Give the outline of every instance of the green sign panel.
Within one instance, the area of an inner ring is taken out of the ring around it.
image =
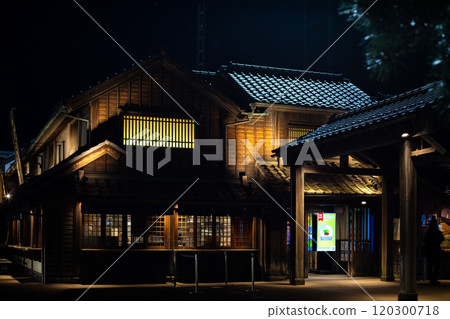
[[[317,251],[336,251],[336,213],[317,213]]]

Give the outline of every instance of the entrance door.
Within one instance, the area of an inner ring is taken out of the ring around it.
[[[364,276],[374,274],[377,268],[374,234],[374,223],[375,219],[372,209],[368,207],[350,207],[349,212],[349,246],[348,271],[353,276]]]

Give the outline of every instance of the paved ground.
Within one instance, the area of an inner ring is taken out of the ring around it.
[[[251,287],[249,283],[232,283],[226,287],[223,283],[205,284],[199,284],[199,294],[193,294],[194,286],[190,284],[178,284],[176,289],[170,284],[142,285],[101,285],[95,286],[84,295],[82,300],[327,300],[345,300],[366,301],[371,300],[363,290],[351,279],[343,275],[323,275],[311,274],[307,280],[305,286],[290,286],[287,281],[267,282],[256,282],[255,292],[248,291]],[[78,284],[43,284],[32,280],[28,277],[19,273],[13,273],[9,275],[0,275],[0,300],[75,300],[90,286]],[[357,282],[376,300],[396,300],[399,289],[399,282],[381,282],[377,277],[356,277]],[[439,286],[431,286],[424,282],[418,282],[419,300],[433,300],[450,301],[450,280],[441,281]]]

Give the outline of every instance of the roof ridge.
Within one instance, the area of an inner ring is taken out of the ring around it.
[[[194,69],[190,70],[195,74],[204,75],[209,75],[213,76],[216,75],[217,72],[215,71],[203,70],[199,70]]]
[[[284,73],[303,73],[311,75],[316,75],[334,77],[344,80],[348,81],[348,79],[344,78],[342,73],[335,73],[315,71],[306,70],[289,68],[285,68],[269,66],[251,64],[239,63],[230,61],[227,65],[222,65],[222,69],[224,69],[232,71],[236,68],[241,69],[252,69],[264,71],[272,71]]]
[[[366,106],[356,109],[351,110],[345,113],[339,114],[333,114],[327,123],[332,123],[337,121],[343,119],[377,108],[385,105],[389,103],[394,103],[406,98],[417,94],[426,90],[433,89],[431,88],[436,87],[442,83],[442,81],[435,82],[429,83],[418,88],[401,93],[387,98],[382,100],[380,100]]]

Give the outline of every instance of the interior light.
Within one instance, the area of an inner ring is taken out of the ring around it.
[[[401,137],[403,138],[407,138],[411,135],[409,133],[405,132],[401,134]]]
[[[362,205],[366,205],[368,203],[366,201],[362,201],[361,203]]]
[[[9,199],[11,199],[11,194],[7,193],[9,194],[6,194],[6,198]]]

